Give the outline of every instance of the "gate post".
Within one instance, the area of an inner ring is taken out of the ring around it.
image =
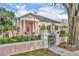
[[[55,34],[56,46],[58,46],[60,42],[59,33],[59,31],[55,31]]]
[[[48,48],[48,32],[46,31],[44,32],[42,32],[41,35],[41,39],[43,40],[43,44],[44,48]]]

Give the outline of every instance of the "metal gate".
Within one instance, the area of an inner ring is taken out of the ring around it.
[[[55,46],[56,40],[55,41],[55,36],[48,36],[48,47]]]

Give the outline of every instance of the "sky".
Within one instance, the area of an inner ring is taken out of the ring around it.
[[[62,4],[56,4],[56,5],[54,4],[53,6],[51,3],[0,3],[0,8],[6,8],[7,10],[12,11],[15,13],[16,17],[19,17],[25,14],[27,14],[27,13],[33,13],[33,14],[41,15],[41,16],[47,17],[47,18],[50,18],[50,19],[56,19],[57,21],[60,21],[61,19],[67,19],[68,18],[66,9],[63,6]],[[52,6],[51,6],[52,5]]]

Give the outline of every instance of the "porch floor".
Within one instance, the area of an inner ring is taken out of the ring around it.
[[[62,56],[79,56],[79,50],[77,50],[72,52],[62,48],[56,46],[52,46],[48,48],[50,49],[48,50],[54,51],[56,53],[61,55]]]

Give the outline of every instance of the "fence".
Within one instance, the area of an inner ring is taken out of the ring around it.
[[[14,39],[16,40],[13,41],[18,40],[15,42],[11,41],[11,40],[10,38],[8,41],[5,41],[4,40],[4,44],[1,44],[0,47],[0,55],[4,55],[2,56],[7,55],[11,55],[21,53],[27,52],[38,49],[44,48],[48,48],[50,42],[50,44],[51,44],[53,36],[49,36],[45,34],[46,35],[41,35],[41,37],[39,36],[35,36],[27,38],[25,37],[20,37],[16,38],[16,39],[14,37],[12,40]],[[7,43],[6,45],[5,42]],[[3,42],[3,41],[2,40],[2,42]],[[9,44],[9,42],[10,42],[10,43]]]
[[[48,44],[50,48],[52,45],[54,46],[56,42],[55,37],[56,36],[48,36]]]

